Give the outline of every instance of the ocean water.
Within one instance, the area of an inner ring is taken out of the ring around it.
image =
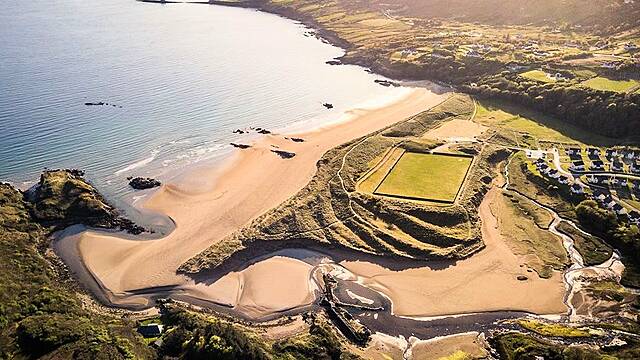
[[[359,67],[325,65],[326,61],[342,54],[342,50],[308,35],[309,29],[293,21],[254,10],[195,4],[152,4],[126,0],[85,1],[81,0],[47,1],[5,1],[0,17],[0,181],[8,181],[23,188],[36,181],[41,169],[71,167],[85,170],[89,179],[109,198],[122,198],[133,194],[127,185],[126,176],[154,176],[163,179],[185,167],[220,156],[230,150],[229,141],[243,141],[242,136],[231,133],[234,129],[252,126],[278,130],[293,126],[299,129],[338,119],[345,110],[401,94],[403,88],[386,88],[372,82],[378,78]],[[84,102],[106,102],[116,106],[85,106]],[[332,102],[336,108],[327,111],[322,102]]]

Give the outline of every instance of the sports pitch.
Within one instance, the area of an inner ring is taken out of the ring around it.
[[[459,191],[464,181],[473,159],[471,156],[451,154],[429,154],[405,152],[393,166],[375,190],[373,194],[409,199],[450,203],[454,202]]]

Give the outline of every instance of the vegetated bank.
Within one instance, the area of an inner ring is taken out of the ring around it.
[[[72,279],[65,265],[51,252],[49,235],[56,230],[75,224],[108,229],[141,230],[118,214],[82,176],[83,172],[75,170],[45,171],[38,184],[30,191],[23,193],[8,184],[0,183],[0,358],[119,359],[196,358],[255,359],[292,359],[297,358],[320,359],[334,358],[357,359],[344,349],[340,339],[323,316],[310,315],[297,335],[288,339],[266,339],[264,333],[209,313],[197,313],[178,302],[161,306],[162,314],[159,320],[168,329],[158,342],[149,341],[136,332],[141,314],[103,308],[92,301]]]

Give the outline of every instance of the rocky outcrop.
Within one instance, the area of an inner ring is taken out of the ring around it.
[[[284,159],[290,159],[296,156],[296,154],[295,153],[282,150],[271,150],[271,151],[279,156]]]
[[[149,189],[161,186],[161,182],[155,179],[151,178],[136,177],[134,178],[128,178],[129,182],[129,185],[133,188],[137,190],[140,190]]]
[[[243,149],[247,149],[251,147],[251,145],[246,144],[234,143],[230,143],[230,145],[236,148]]]
[[[56,228],[62,228],[76,224],[83,224],[92,227],[123,230],[133,234],[140,234],[146,230],[120,215],[116,209],[107,203],[94,187],[83,178],[84,172],[73,169],[66,169],[62,170],[47,170],[42,174],[38,183],[25,193],[25,199],[28,201],[33,218],[45,226],[52,226]]]

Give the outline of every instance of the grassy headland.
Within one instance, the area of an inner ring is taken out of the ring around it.
[[[446,121],[458,118],[467,120],[473,112],[473,102],[468,96],[455,95],[438,106],[390,127],[338,147],[328,152],[317,164],[317,172],[309,184],[289,200],[255,220],[252,224],[215,245],[183,265],[180,270],[186,272],[197,272],[219,265],[232,254],[258,242],[267,247],[289,247],[298,244],[345,247],[368,253],[421,259],[464,258],[483,247],[476,210],[492,178],[491,168],[502,153],[493,147],[470,149],[477,152],[477,160],[469,172],[468,179],[457,202],[447,206],[426,201],[408,201],[359,191],[358,182],[380,161],[384,161],[384,154],[397,148],[416,153],[427,152],[437,144],[422,138],[423,134]]]

